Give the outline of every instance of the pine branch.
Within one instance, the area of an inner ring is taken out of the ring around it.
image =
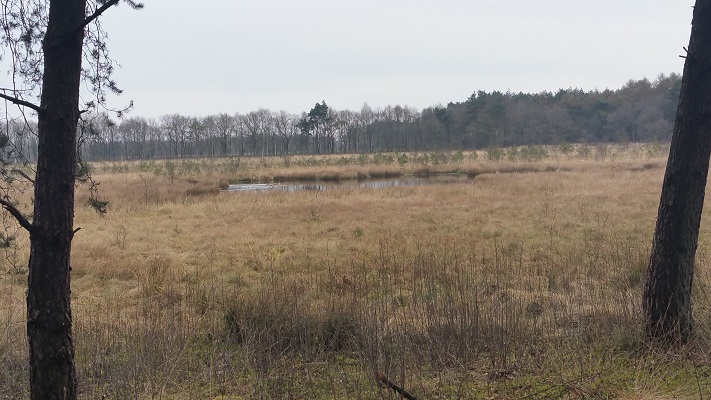
[[[15,206],[11,203],[4,199],[0,199],[0,205],[12,215],[18,222],[21,226],[31,233],[34,231],[34,227]]]
[[[95,20],[100,16],[109,8],[117,4],[121,0],[109,0],[100,7],[92,14],[85,19],[82,25],[75,30],[76,31],[85,27]]]
[[[0,93],[0,98],[7,100],[15,104],[30,108],[31,109],[37,112],[38,114],[41,113],[41,108],[35,104],[18,98],[16,97],[10,96],[3,93]]]
[[[11,172],[15,173],[21,176],[28,181],[34,185],[35,183],[34,179],[30,178],[26,173],[19,169],[13,169]]]
[[[81,26],[76,29],[75,28],[75,32],[85,27],[102,15],[106,10],[113,6],[117,4],[121,0],[108,0],[92,14],[85,19]],[[143,3],[137,3],[131,0],[125,0],[131,7],[135,9],[139,9],[143,8]]]

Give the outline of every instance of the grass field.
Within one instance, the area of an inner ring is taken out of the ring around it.
[[[641,293],[663,173],[665,149],[657,145],[538,148],[535,158],[507,148],[473,153],[446,153],[104,163],[92,165],[100,196],[110,203],[103,217],[87,206],[88,188],[78,187],[72,275],[76,350],[82,399],[401,398],[375,377],[386,377],[420,399],[595,398],[651,399],[711,397],[711,301],[707,293],[711,279],[709,221],[703,218],[695,281],[694,309],[698,334],[686,348],[664,351],[646,344],[640,336]],[[0,398],[26,398],[27,378],[24,328],[27,238],[18,237],[17,248],[6,251],[0,282]],[[218,190],[233,181],[339,180],[440,173],[460,173],[470,178],[459,184],[362,189],[347,188],[324,191],[231,193]]]

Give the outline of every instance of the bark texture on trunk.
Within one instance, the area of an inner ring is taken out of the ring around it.
[[[43,44],[44,58],[44,73],[38,127],[39,141],[33,224],[31,239],[27,301],[27,332],[28,336],[31,398],[35,400],[76,399],[77,386],[72,335],[72,318],[70,306],[70,253],[73,234],[74,182],[76,159],[76,131],[79,114],[78,106],[84,30],[82,26],[85,16],[86,0],[51,0],[47,29]]]
[[[697,0],[694,8],[691,35],[683,73],[680,96],[668,161],[664,177],[652,250],[648,267],[643,299],[646,335],[651,338],[672,342],[684,342],[692,336],[693,322],[691,310],[694,263],[711,151],[711,0]]]

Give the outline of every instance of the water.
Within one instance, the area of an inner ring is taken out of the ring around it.
[[[377,189],[400,186],[441,185],[472,182],[466,175],[436,175],[426,177],[406,176],[398,178],[388,179],[357,181],[346,181],[329,183],[323,182],[298,182],[254,184],[256,183],[233,184],[229,185],[226,191],[233,192],[256,192],[278,190],[290,192],[305,191],[322,191],[343,188],[370,189]]]

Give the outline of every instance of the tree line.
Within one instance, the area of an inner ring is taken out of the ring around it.
[[[659,75],[653,82],[647,79],[631,80],[617,90],[599,90],[561,89],[556,92],[522,93],[477,91],[464,101],[419,110],[411,107],[397,105],[374,109],[366,104],[358,111],[336,110],[322,101],[300,115],[286,112],[261,109],[244,114],[219,114],[200,117],[171,114],[156,118],[131,117],[114,120],[104,114],[82,119],[79,124],[79,150],[84,160],[140,160],[160,158],[247,156],[283,156],[297,154],[361,153],[475,149],[546,144],[614,142],[666,142],[670,140],[681,82],[680,74]],[[35,124],[8,122],[6,129],[9,138],[22,158],[31,161],[36,159]]]

